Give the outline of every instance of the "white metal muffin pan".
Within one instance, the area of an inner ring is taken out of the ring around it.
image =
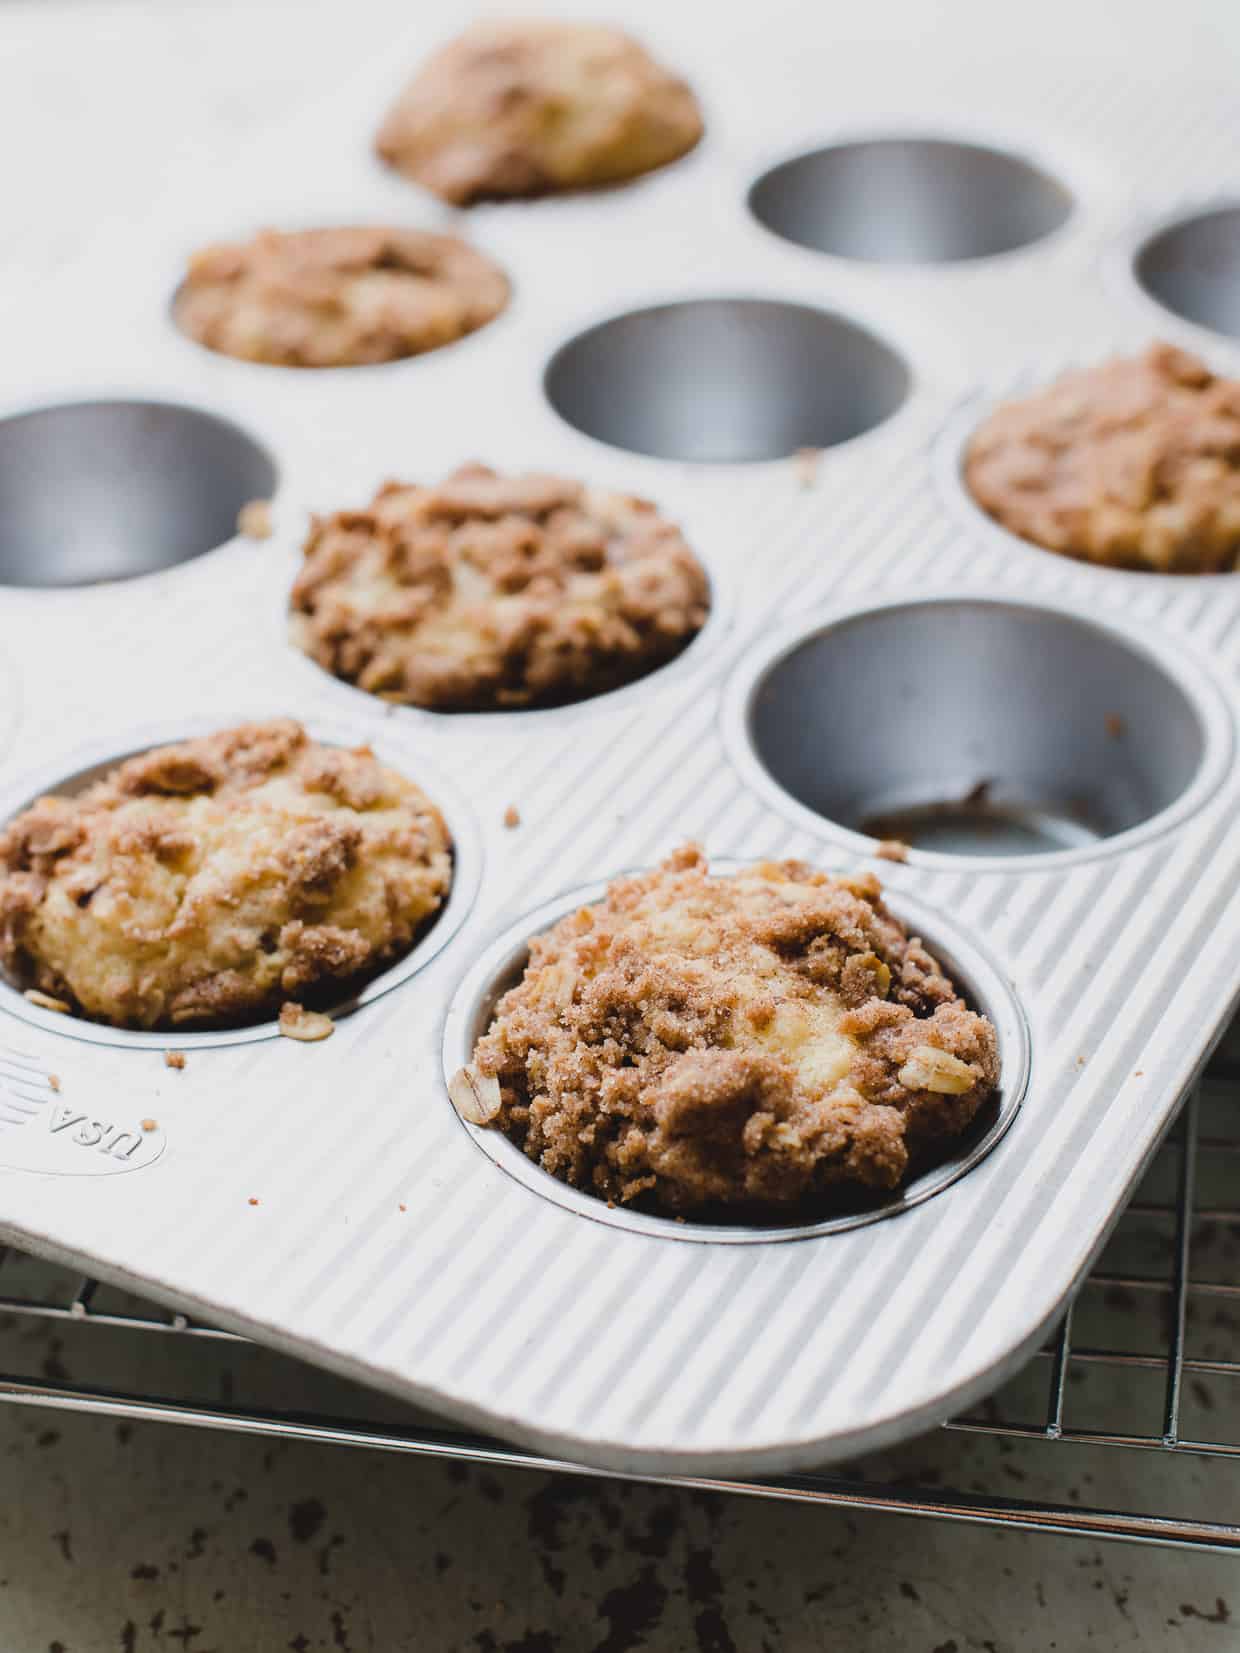
[[[622,190],[452,214],[370,160],[368,139],[388,95],[456,15],[433,5],[375,73],[250,152],[244,173],[199,180],[160,222],[125,228],[9,323],[0,441],[0,566],[15,583],[0,586],[0,657],[13,666],[3,810],[142,744],[256,715],[295,714],[328,738],[367,739],[436,797],[457,834],[458,879],[448,913],[317,1045],[252,1030],[160,1040],[67,1021],[0,990],[0,1234],[507,1438],[617,1471],[752,1474],[819,1463],[930,1425],[1000,1381],[1041,1337],[1098,1248],[1240,993],[1239,578],[1163,579],[1086,568],[1018,543],[972,509],[958,487],[961,440],[993,399],[1162,333],[1240,366],[1225,312],[1142,247],[1152,234],[1240,193],[1231,85],[1098,81],[1056,51],[1043,80],[951,41],[904,64],[828,38],[829,22],[790,4],[761,26],[716,11],[704,52],[699,21],[650,4],[629,8],[635,26],[702,91],[710,134],[686,161]],[[840,869],[869,862],[874,826],[895,819],[920,843],[905,864],[877,862],[894,906],[941,948],[1001,1027],[1005,1089],[980,1135],[882,1211],[767,1235],[608,1212],[457,1119],[443,1083],[531,932],[610,877],[698,837],[722,863],[789,854]],[[648,495],[684,526],[721,600],[707,630],[676,664],[625,690],[564,710],[475,716],[392,710],[327,677],[286,644],[283,615],[308,510],[363,503],[385,475],[432,478],[471,458],[560,471]],[[309,374],[245,365],[200,350],[171,327],[168,305],[189,249],[258,226],[354,221],[457,225],[514,278],[507,314],[452,348],[388,367]],[[277,537],[204,549],[274,472]],[[133,402],[187,410],[154,415],[163,447],[134,435]],[[58,580],[124,572],[137,577],[69,587]]]

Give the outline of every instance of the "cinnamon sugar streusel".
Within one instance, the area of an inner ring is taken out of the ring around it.
[[[465,1074],[481,1104],[474,1117],[492,1121],[547,1171],[600,1197],[676,1214],[714,1206],[790,1208],[844,1184],[889,1190],[902,1180],[913,1158],[964,1129],[998,1084],[999,1058],[996,1031],[986,1018],[969,1010],[935,959],[885,909],[873,874],[835,879],[800,862],[763,863],[729,876],[711,877],[702,850],[688,845],[652,872],[615,881],[600,904],[576,911],[533,942],[524,980],[502,998]]]
[[[485,198],[523,196],[619,182],[663,166],[695,147],[704,130],[697,102],[687,84],[658,65],[640,45],[618,29],[594,24],[542,21],[486,21],[472,26],[430,58],[387,115],[375,141],[378,154],[389,164],[457,206]]]
[[[510,292],[506,276],[494,263],[456,237],[416,229],[345,227],[286,232],[264,230],[247,242],[219,243],[195,254],[174,303],[174,317],[182,330],[211,350],[249,361],[307,369],[389,362],[436,349],[481,328],[504,309]]]
[[[383,765],[367,750],[353,751],[317,744],[291,719],[242,726],[131,757],[76,797],[44,796],[0,832],[0,965],[16,981],[65,1000],[76,1013],[122,1026],[150,1029],[237,1025],[271,1012],[284,1000],[339,992],[406,951],[443,902],[451,880],[450,840],[440,813],[413,782]]]
[[[980,505],[1010,531],[1047,549],[1082,560],[1118,567],[1169,573],[1231,572],[1240,569],[1240,381],[1218,377],[1197,357],[1168,344],[1154,344],[1141,357],[1114,360],[1069,375],[1030,396],[999,408],[975,433],[965,459],[965,481]]]
[[[641,677],[678,654],[704,625],[710,600],[705,572],[676,527],[644,500],[588,489],[578,482],[539,474],[505,477],[479,464],[462,468],[435,487],[388,482],[364,511],[342,511],[315,521],[305,547],[305,562],[290,594],[294,641],[326,671],[390,700],[437,709],[496,709],[552,704],[585,698]]]

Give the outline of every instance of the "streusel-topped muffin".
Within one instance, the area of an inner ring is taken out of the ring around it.
[[[266,229],[248,241],[213,244],[195,255],[174,301],[174,316],[181,330],[209,349],[251,362],[306,368],[357,366],[389,362],[435,350],[481,328],[505,309],[510,291],[506,276],[493,262],[454,236],[413,229],[346,227],[284,232]]]
[[[999,1082],[999,1043],[991,1022],[968,1008],[937,960],[888,913],[873,874],[836,878],[798,862],[761,863],[728,876],[712,876],[702,851],[690,844],[649,873],[615,880],[600,904],[578,910],[532,941],[524,979],[500,1000],[492,1022],[452,1089],[468,1103],[467,1116],[502,1130],[549,1173],[602,1198],[673,1214],[719,1207],[793,1209],[844,1184],[879,1190],[897,1187],[914,1159],[965,1129]]]
[[[645,500],[588,488],[572,480],[537,474],[507,477],[472,464],[433,487],[392,482],[382,487],[366,511],[342,511],[314,523],[290,600],[294,641],[327,671],[389,700],[441,710],[520,708],[583,699],[639,678],[678,655],[704,625],[711,597],[705,572],[677,528]]]
[[[1240,381],[1218,377],[1198,357],[1168,344],[1154,344],[1141,357],[1116,359],[1070,374],[1030,396],[1004,405],[980,425],[967,450],[964,469],[967,486],[982,508],[1018,536],[1068,557],[1121,568],[1178,574],[1228,572],[1240,569]]]
[[[487,198],[524,196],[620,182],[665,165],[691,150],[702,136],[702,118],[693,92],[622,31],[601,25],[543,21],[477,23],[432,56],[391,109],[377,134],[376,149],[385,161],[446,200],[459,205]]]
[[[316,743],[293,720],[273,720],[155,749],[125,762],[75,797],[44,796],[0,831],[0,965],[17,985],[63,1001],[70,1011],[119,1026],[146,1029],[241,1025],[271,1013],[284,1001],[339,993],[407,951],[444,902],[452,877],[450,837],[440,813],[414,783],[381,763],[368,749],[348,750]]]

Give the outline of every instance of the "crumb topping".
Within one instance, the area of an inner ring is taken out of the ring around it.
[[[0,832],[0,966],[36,1000],[121,1026],[148,1028],[238,1025],[271,1012],[286,998],[340,991],[406,951],[445,898],[451,879],[450,841],[440,814],[415,784],[380,763],[368,750],[350,751],[314,743],[295,720],[246,725],[131,757],[76,797],[44,796]]]
[[[497,265],[456,237],[417,229],[346,227],[287,232],[265,229],[249,241],[212,244],[194,255],[173,307],[179,327],[205,347],[247,361],[306,368],[375,364],[405,358],[446,345],[484,326],[507,306],[509,283]]]
[[[504,996],[468,1067],[454,1080],[465,1117],[500,1128],[546,1171],[609,1202],[634,1202],[672,1215],[716,1206],[789,1208],[847,1183],[880,1190],[898,1186],[915,1157],[964,1130],[999,1082],[998,1040],[991,1022],[968,1008],[938,963],[885,909],[873,874],[836,879],[798,862],[764,863],[729,876],[711,876],[702,850],[690,844],[650,873],[616,880],[598,905],[578,910],[533,940],[523,981]]]
[[[535,474],[505,477],[480,464],[460,468],[436,488],[389,481],[364,511],[341,511],[314,522],[290,601],[294,641],[324,669],[386,699],[432,708],[464,710],[527,707],[583,699],[641,677],[678,654],[706,622],[710,591],[704,571],[677,528],[642,499],[592,490],[575,481]]]
[[[1240,381],[1215,376],[1200,358],[1167,344],[1154,344],[1141,357],[1114,360],[1069,375],[1030,396],[1001,407],[981,425],[970,444],[965,463],[965,482],[980,505],[1010,531],[1051,551],[1098,564],[1166,573],[1230,572],[1240,568]]]
[[[620,182],[669,163],[695,147],[703,132],[701,114],[690,87],[658,65],[638,43],[620,30],[591,23],[479,22],[431,56],[388,113],[375,140],[379,157],[450,203],[460,205],[487,198],[522,196]]]

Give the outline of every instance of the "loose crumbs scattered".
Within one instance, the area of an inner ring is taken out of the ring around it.
[[[793,464],[797,480],[801,487],[808,489],[814,485],[818,476],[822,455],[821,449],[806,447],[797,450],[793,457]]]
[[[164,1059],[165,1066],[170,1069],[183,1070],[186,1066],[186,1057],[183,1052],[170,1050],[165,1052]]]
[[[896,839],[884,839],[879,842],[874,854],[877,858],[900,863],[907,862],[910,846],[902,840]]]
[[[53,1092],[59,1093],[61,1089],[61,1082],[59,1076],[55,1074],[48,1074],[48,1084]]]
[[[274,529],[271,501],[266,499],[255,499],[243,505],[238,515],[237,524],[238,532],[245,537],[257,540],[263,540],[271,537]]]
[[[505,810],[503,818],[503,823],[505,827],[511,830],[516,828],[520,825],[521,819],[520,814],[516,806],[510,804]]]
[[[144,1118],[141,1123],[143,1131],[149,1133],[154,1131],[158,1128],[157,1121],[152,1118]]]
[[[322,1013],[310,1011],[297,1002],[286,1002],[281,1008],[278,1021],[279,1032],[286,1037],[302,1042],[318,1042],[331,1036],[335,1029],[330,1017]]]
[[[23,993],[26,1000],[35,1006],[59,1013],[66,1014],[70,1012],[71,1005],[60,999],[36,989],[28,989]]]

